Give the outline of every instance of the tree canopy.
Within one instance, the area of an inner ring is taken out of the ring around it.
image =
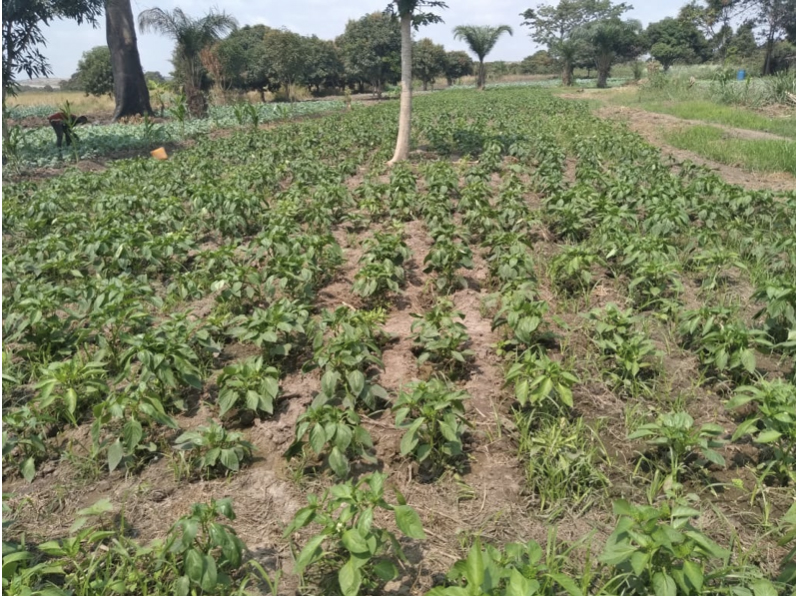
[[[680,61],[692,63],[704,61],[710,54],[708,43],[704,35],[693,22],[675,18],[669,17],[654,23],[650,23],[645,32],[645,42],[651,56],[661,63],[665,71],[674,63]]]
[[[101,96],[106,95],[113,96],[114,82],[111,60],[111,52],[107,46],[97,46],[84,53],[78,64],[77,71],[81,88],[87,95]]]
[[[486,71],[484,63],[484,59],[492,50],[503,33],[514,34],[512,29],[509,25],[490,26],[462,25],[454,28],[454,39],[459,39],[464,41],[472,52],[477,56],[479,63],[478,80],[477,84],[480,89],[484,88],[486,80]]]
[[[40,48],[47,43],[42,27],[48,25],[55,19],[75,20],[79,25],[85,22],[95,25],[102,12],[104,0],[2,0],[2,53],[3,99],[8,91],[12,91],[18,75],[23,73],[29,77],[43,77],[52,74],[50,67]]]
[[[345,67],[346,75],[350,83],[368,83],[380,94],[385,84],[398,82],[400,75],[401,32],[398,20],[392,15],[376,12],[348,22],[344,32],[337,40]]]
[[[425,90],[429,84],[433,84],[437,78],[445,72],[447,56],[444,47],[441,45],[434,44],[432,40],[428,38],[424,38],[414,44],[412,67],[414,77],[421,81]]]

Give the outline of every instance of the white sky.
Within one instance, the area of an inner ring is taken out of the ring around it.
[[[315,34],[324,39],[332,39],[341,34],[347,21],[384,8],[389,0],[293,0],[289,2],[270,0],[132,0],[132,8],[136,20],[139,12],[156,6],[167,11],[178,6],[190,15],[199,17],[215,6],[233,15],[241,25],[252,24],[264,24],[275,28],[284,27],[304,35]],[[436,43],[442,43],[447,50],[466,50],[465,44],[453,40],[451,30],[458,25],[469,24],[510,25],[514,31],[513,37],[503,35],[487,60],[518,61],[538,50],[528,36],[528,29],[520,26],[522,19],[519,15],[527,8],[556,1],[520,0],[447,0],[449,8],[440,12],[446,23],[426,26],[414,34],[416,38],[429,37]],[[43,52],[50,62],[54,77],[67,78],[73,73],[83,52],[106,42],[103,15],[99,27],[94,29],[89,25],[77,26],[73,21],[57,21],[44,31],[48,42]],[[144,35],[138,33],[138,45],[144,70],[159,71],[167,77],[172,68],[169,60],[174,43],[163,36],[151,33]],[[644,25],[674,15],[687,0],[630,0],[635,7],[626,17],[640,19]]]

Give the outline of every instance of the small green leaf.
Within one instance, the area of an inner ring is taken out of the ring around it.
[[[108,448],[108,463],[109,471],[115,470],[124,457],[124,450],[120,439],[116,439]]]
[[[348,561],[340,570],[338,574],[338,579],[341,591],[344,596],[356,596],[358,595],[362,580],[362,576],[360,570],[354,563],[354,559],[352,556]]]
[[[26,459],[23,463],[20,469],[21,473],[23,477],[28,483],[32,482],[35,476],[36,470],[35,465],[35,461],[33,456]]]
[[[341,540],[346,549],[353,554],[367,553],[369,550],[368,546],[364,539],[358,530],[354,528],[352,528],[343,533]]]
[[[655,572],[652,577],[652,583],[655,594],[655,596],[677,596],[677,588],[674,579],[670,576],[662,572]]]
[[[408,505],[398,505],[394,507],[396,523],[398,527],[407,537],[417,539],[425,539],[426,536],[423,530],[422,523],[418,515],[414,509]]]

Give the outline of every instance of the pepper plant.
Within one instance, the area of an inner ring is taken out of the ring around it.
[[[304,545],[295,557],[294,572],[304,578],[308,576],[316,580],[324,593],[339,593],[345,596],[356,596],[361,593],[375,591],[386,582],[398,578],[400,571],[394,560],[405,561],[405,555],[394,533],[380,526],[374,519],[374,514],[380,510],[392,513],[398,530],[410,539],[424,539],[425,535],[419,516],[395,488],[398,505],[391,504],[385,498],[386,474],[372,473],[355,482],[351,481],[331,487],[319,498],[315,495],[308,495],[308,505],[298,511],[284,533],[285,538],[291,537],[310,525],[320,526],[318,533],[304,539]]]

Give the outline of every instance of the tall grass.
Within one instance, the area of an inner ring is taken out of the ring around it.
[[[87,113],[112,112],[116,106],[113,97],[104,96],[100,97],[88,96],[79,91],[65,91],[43,92],[27,92],[21,93],[14,97],[7,98],[7,107],[12,108],[16,106],[24,107],[43,106],[61,107],[68,101],[74,113]]]
[[[710,159],[729,165],[740,165],[743,169],[766,172],[781,171],[796,175],[796,143],[786,140],[757,139],[753,140],[736,138],[713,126],[699,125],[681,129],[670,129],[663,134],[666,141],[676,147],[692,151]]]
[[[786,103],[787,99],[786,92],[796,93],[796,73],[781,73],[772,77],[748,77],[743,81],[736,80],[736,69],[720,68],[713,71],[711,77],[707,80],[685,75],[689,71],[682,71],[665,73],[659,72],[651,75],[649,81],[640,89],[639,98],[643,101],[665,101],[706,100],[729,105],[738,105],[755,108],[778,103]]]

